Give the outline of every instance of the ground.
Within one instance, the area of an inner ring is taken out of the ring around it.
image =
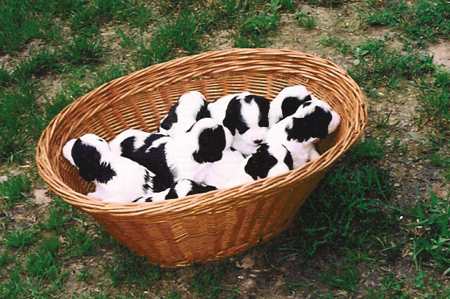
[[[22,1],[6,0],[0,6],[0,101],[0,298],[361,298],[450,298],[449,167],[449,126],[450,54],[449,29],[450,4],[444,1],[314,1],[144,1],[136,0]],[[244,253],[219,262],[176,269],[161,269],[134,255],[111,239],[90,217],[74,209],[50,192],[37,174],[33,154],[37,138],[50,119],[67,104],[102,83],[149,65],[193,53],[232,47],[262,47],[287,48],[312,53],[331,60],[345,68],[366,93],[369,110],[369,123],[363,138],[329,173],[301,210],[292,226],[278,237]]]

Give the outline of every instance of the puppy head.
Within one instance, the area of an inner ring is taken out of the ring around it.
[[[286,128],[286,132],[289,140],[293,139],[299,142],[304,142],[311,141],[311,139],[320,138],[318,139],[325,138],[329,133],[329,127],[332,120],[332,116],[331,112],[319,106],[314,106],[312,110],[308,109],[307,113],[294,114],[291,120],[290,125]]]
[[[197,141],[196,148],[193,154],[194,160],[198,162],[198,163],[213,162],[220,160],[222,157],[222,153],[225,149],[229,147],[231,142],[230,137],[223,126],[218,124],[216,121],[210,118],[205,118],[198,121],[192,128],[190,132],[191,136]]]
[[[110,149],[108,143],[103,139],[94,134],[86,134],[77,139],[73,139],[68,141],[63,148],[63,156],[73,165],[79,169],[80,176],[87,181],[93,181],[95,180],[101,183],[105,183],[117,174],[111,169],[106,157],[110,154]]]
[[[295,113],[300,106],[304,103],[311,100],[310,92],[303,86],[299,85],[283,88],[270,104],[269,119],[270,126],[287,117]]]

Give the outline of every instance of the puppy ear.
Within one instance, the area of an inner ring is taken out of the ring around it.
[[[234,97],[229,103],[227,107],[225,117],[223,121],[223,125],[230,130],[234,137],[236,130],[241,134],[245,133],[246,130],[248,130],[248,127],[244,122],[242,118],[241,111],[241,105],[240,101],[238,97]]]
[[[255,102],[258,106],[260,112],[258,126],[263,127],[268,127],[269,123],[268,116],[270,108],[270,102],[265,98],[266,97],[253,95],[253,98]]]
[[[328,127],[332,117],[330,112],[326,111],[320,107],[315,107],[315,110],[311,113],[301,118],[293,118],[291,127],[286,129],[288,140],[295,139],[300,142],[304,142],[311,138],[325,138],[328,134]]]
[[[161,121],[160,126],[161,128],[165,130],[169,130],[172,126],[172,125],[178,121],[178,118],[176,112],[176,108],[178,107],[178,103],[174,105],[173,105],[169,111],[166,117]]]
[[[312,99],[310,95],[307,95],[305,98],[301,99],[297,97],[287,97],[283,100],[281,108],[282,110],[282,117],[283,119],[295,113],[299,107],[305,105],[306,103],[310,103]]]
[[[277,162],[276,158],[271,155],[268,151],[268,144],[263,144],[258,147],[257,152],[251,155],[247,162],[245,166],[245,172],[251,176],[255,181],[259,178],[263,178],[267,177],[270,170]]]
[[[197,114],[196,118],[196,122],[197,121],[204,118],[210,118],[211,116],[210,112],[207,107],[207,102],[204,102],[204,103]]]
[[[74,162],[77,167],[78,167],[80,176],[87,181],[92,181],[96,180],[101,183],[105,183],[109,181],[116,174],[111,168],[109,164],[105,163],[100,163],[101,155],[95,147],[88,145],[84,144],[80,139],[77,139],[74,144],[71,151]]]
[[[199,134],[198,139],[198,150],[193,153],[193,159],[199,163],[212,162],[219,161],[222,157],[222,153],[225,148],[226,144],[226,138],[224,128],[221,126],[214,128],[208,128],[204,130]]]

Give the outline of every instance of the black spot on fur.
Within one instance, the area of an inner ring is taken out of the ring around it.
[[[276,158],[271,155],[268,151],[268,144],[261,144],[257,149],[256,153],[252,154],[248,160],[244,170],[255,180],[259,178],[263,178],[267,177],[270,170],[277,162]]]
[[[269,125],[268,115],[270,107],[270,105],[269,101],[265,98],[261,96],[258,96],[252,95],[252,99],[255,101],[258,106],[260,114],[259,119],[259,123],[257,124],[261,127],[268,127]]]
[[[130,159],[136,162],[145,167],[149,170],[155,175],[153,178],[153,192],[159,192],[163,191],[172,186],[174,181],[173,176],[167,164],[165,152],[165,144],[163,143],[157,147],[153,147],[149,149],[149,147],[153,141],[159,139],[160,137],[152,141],[151,135],[145,140],[145,145],[137,149],[129,150],[128,151],[128,147],[124,148],[122,144],[122,156]],[[127,145],[128,143],[127,139],[123,142],[127,141]],[[163,136],[165,135],[157,134]]]
[[[141,198],[142,200],[142,196],[139,197],[132,201],[132,202],[136,202],[140,200]]]
[[[198,139],[199,149],[193,153],[193,159],[199,163],[212,162],[219,161],[222,157],[222,153],[225,148],[226,142],[225,132],[223,126],[219,126],[213,129],[209,128],[202,131],[199,135]]]
[[[233,136],[236,134],[236,130],[241,134],[245,133],[249,128],[242,118],[241,109],[241,105],[240,100],[236,97],[229,102],[229,103],[227,107],[225,117],[223,121],[223,125],[229,129]]]
[[[207,107],[207,103],[205,102],[202,106],[198,112],[196,117],[196,121],[197,121],[204,118],[210,118],[211,116],[210,112]]]
[[[325,138],[328,134],[328,126],[332,118],[332,116],[330,112],[324,110],[320,107],[316,107],[314,111],[302,118],[293,118],[293,125],[291,128],[287,128],[286,131],[288,136],[288,140],[294,139],[300,142],[306,141],[310,138]]]
[[[88,145],[84,144],[80,139],[77,139],[72,148],[71,153],[73,159],[76,166],[78,167],[80,176],[87,181],[93,181],[95,180],[100,183],[106,183],[114,177],[116,173],[111,167],[109,163],[100,163],[101,155],[95,147]]]
[[[152,198],[150,197],[149,197],[145,199],[145,202],[153,202]]]
[[[178,108],[178,103],[173,106],[172,106],[167,115],[163,120],[160,125],[160,127],[166,130],[169,130],[172,126],[172,125],[178,121],[176,110],[177,106]]]
[[[288,166],[289,170],[292,170],[293,168],[293,159],[291,153],[286,149],[287,150],[286,155],[284,159],[284,163]]]
[[[301,99],[297,97],[287,97],[283,100],[281,108],[282,110],[282,119],[283,119],[295,113],[300,105],[304,107],[310,105],[310,101],[312,100],[310,95],[309,95],[302,99]]]
[[[192,181],[191,182],[191,189],[187,194],[187,195],[191,195],[195,194],[204,193],[215,190],[217,190],[217,188],[213,186],[208,185],[198,184]]]
[[[177,193],[176,192],[174,187],[171,187],[168,193],[165,198],[167,200],[171,199],[175,199],[179,197]]]

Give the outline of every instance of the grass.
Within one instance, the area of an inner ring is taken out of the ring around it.
[[[10,232],[7,233],[5,239],[6,246],[13,249],[21,249],[29,246],[34,244],[37,240],[37,233],[35,229],[31,228],[29,229],[20,229]]]
[[[202,268],[197,271],[192,281],[192,288],[195,293],[202,298],[206,298],[211,299],[219,298],[223,291],[220,281],[225,273],[225,269],[224,265],[213,265],[211,266]]]
[[[390,206],[389,199],[392,193],[392,187],[388,172],[376,165],[376,161],[383,157],[383,153],[379,151],[381,145],[376,141],[369,139],[354,148],[345,162],[335,168],[333,172],[327,175],[323,183],[302,208],[298,222],[298,239],[293,238],[291,243],[281,249],[287,252],[296,252],[303,255],[312,256],[316,254],[321,247],[328,246],[335,246],[342,243],[355,249],[360,248],[369,249],[377,244],[373,237],[375,235],[381,236],[397,226],[395,209]]]
[[[160,279],[161,275],[159,268],[149,264],[146,258],[137,256],[130,252],[127,248],[121,247],[116,253],[112,262],[106,269],[114,287],[124,284],[133,284],[141,287],[145,286],[147,287],[156,281]]]
[[[400,30],[407,37],[419,45],[423,46],[430,42],[435,42],[439,38],[444,38],[450,34],[450,26],[448,21],[450,14],[450,4],[444,0],[421,0],[410,3],[403,1],[387,1],[382,5],[375,9],[370,10],[366,17],[367,23],[373,26],[389,26]],[[376,1],[370,1],[372,7],[377,5],[372,4]]]
[[[268,43],[268,37],[269,33],[277,29],[279,24],[279,16],[275,13],[262,12],[256,15],[251,16],[244,20],[238,29],[238,33],[235,39],[235,46],[241,48],[248,48],[265,47]]]
[[[364,17],[371,26],[389,26],[397,34],[392,38],[404,43],[402,50],[389,48],[390,41],[369,39],[355,46],[345,38],[347,33],[325,27],[308,14],[299,12],[299,2],[289,0],[255,1],[155,1],[151,6],[142,0],[29,0],[19,1],[5,0],[0,2],[0,58],[4,59],[0,68],[0,172],[9,179],[0,184],[0,235],[2,247],[0,251],[0,298],[141,298],[155,295],[162,298],[239,298],[255,292],[257,296],[269,296],[274,285],[278,296],[330,298],[339,296],[377,298],[447,298],[450,294],[445,280],[449,272],[448,199],[431,193],[428,198],[412,191],[410,198],[398,200],[398,187],[392,187],[394,174],[397,182],[402,179],[388,162],[394,159],[410,159],[414,145],[397,135],[399,127],[395,115],[370,112],[369,129],[366,138],[349,152],[327,175],[300,212],[295,226],[284,235],[251,251],[256,263],[254,269],[243,270],[233,266],[233,260],[179,270],[162,270],[123,248],[90,219],[56,197],[45,209],[28,201],[33,186],[42,186],[33,169],[33,150],[40,132],[55,115],[75,99],[93,88],[137,69],[184,55],[212,49],[217,34],[224,32],[232,36],[231,45],[243,47],[271,47],[283,16],[306,28],[316,28],[321,33],[319,46],[335,48],[339,58],[353,64],[349,71],[370,97],[380,103],[410,87],[419,90],[420,113],[419,126],[429,132],[429,143],[421,144],[417,163],[433,173],[430,180],[444,182],[450,178],[448,155],[448,72],[434,66],[425,51],[418,48],[447,36],[448,5],[442,1],[376,1]],[[341,14],[339,6],[345,1],[311,0],[302,2]],[[249,291],[240,283],[255,274],[258,288]],[[56,78],[63,86],[54,91],[47,90],[48,81]],[[25,215],[34,215],[38,223],[30,227]],[[13,176],[8,173],[11,166],[25,174]],[[361,11],[368,7],[357,3],[351,3]],[[365,32],[354,31],[355,37],[364,38]],[[74,284],[84,292],[70,291]],[[276,287],[279,281],[286,284],[286,289]]]
[[[317,23],[316,19],[312,16],[304,12],[300,11],[298,12],[297,12],[295,16],[298,24],[301,27],[305,28],[309,30],[316,28],[317,24]]]
[[[388,87],[393,88],[398,87],[400,80],[416,80],[427,74],[433,73],[435,68],[432,62],[432,57],[426,54],[418,52],[410,51],[404,54],[388,48],[384,40],[377,39],[373,39],[364,42],[355,48],[354,53],[354,65],[349,70],[350,75],[360,84],[368,90],[379,87]]]
[[[443,272],[450,273],[450,234],[449,230],[450,208],[450,203],[443,199],[432,193],[429,200],[423,202],[419,202],[411,211],[412,220],[410,225],[414,228],[413,232],[413,259],[415,264],[418,269],[423,262],[432,263]]]
[[[0,196],[4,201],[6,208],[10,208],[17,204],[26,200],[27,198],[27,193],[30,191],[31,187],[30,185],[31,183],[28,177],[24,175],[18,175],[9,178],[4,182],[0,183]]]
[[[321,37],[319,43],[324,46],[336,48],[342,55],[348,55],[352,53],[352,46],[346,41],[342,39],[335,36],[326,35]]]

